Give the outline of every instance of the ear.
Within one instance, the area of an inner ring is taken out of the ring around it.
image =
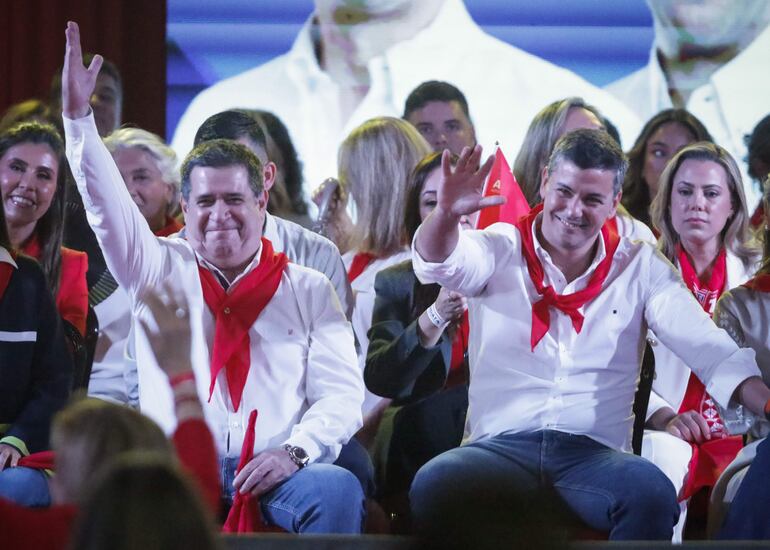
[[[263,184],[265,191],[269,191],[272,187],[274,185],[276,176],[277,170],[275,163],[271,162],[266,162],[263,166],[263,178],[264,182]]]
[[[269,200],[269,193],[267,188],[264,188],[262,194],[257,198],[257,202],[260,210],[261,211],[265,210]]]
[[[180,197],[180,203],[183,214],[186,216],[188,212],[188,204],[186,200],[182,197],[181,199]]]
[[[539,193],[542,200],[545,201],[545,194],[549,176],[548,171],[547,165],[542,168],[540,177],[541,181],[539,189]]]

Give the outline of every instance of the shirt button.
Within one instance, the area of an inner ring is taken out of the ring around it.
[[[230,314],[230,309],[229,307],[225,307],[223,311],[226,314]]]

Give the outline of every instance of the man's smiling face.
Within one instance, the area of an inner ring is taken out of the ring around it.
[[[587,253],[593,245],[605,221],[614,215],[621,195],[613,193],[613,185],[616,172],[612,170],[598,169],[581,169],[571,161],[563,160],[550,173],[544,168],[540,192],[544,202],[541,229],[543,237],[553,248],[564,254]]]

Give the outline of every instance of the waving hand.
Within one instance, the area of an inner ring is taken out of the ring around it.
[[[103,59],[101,55],[95,55],[89,67],[84,67],[80,39],[79,26],[74,22],[68,22],[66,32],[66,43],[65,56],[62,75],[62,103],[63,113],[67,118],[74,119],[81,118],[87,115],[90,109],[89,100],[94,90],[97,76],[102,65]]]

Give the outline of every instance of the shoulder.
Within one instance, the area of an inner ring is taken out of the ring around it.
[[[289,245],[293,250],[300,251],[307,255],[310,252],[317,252],[319,249],[339,257],[339,250],[333,242],[319,234],[307,229],[296,223],[273,215],[272,218],[275,222],[277,231],[286,242],[284,247],[288,249]]]
[[[391,287],[399,287],[412,286],[416,280],[416,277],[413,268],[412,260],[409,259],[390,266],[378,272],[375,278],[375,289]]]

